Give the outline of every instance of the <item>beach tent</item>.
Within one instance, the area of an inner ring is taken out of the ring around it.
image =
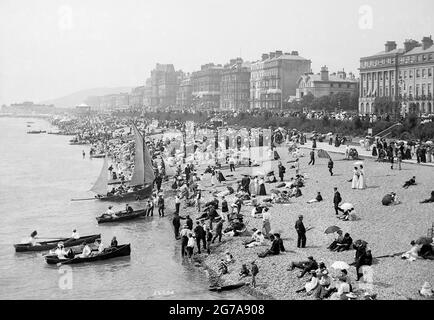
[[[321,158],[331,158],[327,151],[326,151],[322,149],[318,150],[318,157]]]

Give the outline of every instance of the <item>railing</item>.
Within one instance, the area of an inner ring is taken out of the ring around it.
[[[382,131],[374,135],[375,137],[379,137],[380,139],[385,137],[391,134],[393,129],[396,127],[402,125],[399,122],[394,124]]]

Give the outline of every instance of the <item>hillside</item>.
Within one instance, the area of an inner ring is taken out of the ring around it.
[[[112,88],[99,88],[87,89],[83,90],[61,97],[49,100],[41,101],[39,103],[46,104],[53,104],[57,107],[73,107],[80,104],[84,102],[88,96],[98,96],[110,94],[114,94],[122,92],[130,92],[132,88],[130,87],[116,87]]]

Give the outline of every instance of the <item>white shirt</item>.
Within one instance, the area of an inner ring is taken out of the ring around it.
[[[104,250],[104,246],[102,242],[101,242],[98,247],[98,252],[100,253]]]
[[[107,209],[106,213],[110,215],[113,215],[114,213],[114,211],[113,210],[109,208],[110,209]]]
[[[79,239],[80,237],[78,232],[73,232],[71,236],[71,238],[75,239]]]
[[[82,257],[86,257],[90,255],[92,250],[91,249],[88,245],[85,245],[85,246],[81,255]]]
[[[67,253],[64,248],[57,248],[54,253],[54,254],[58,256],[59,259],[64,259],[66,254],[67,254]]]
[[[271,218],[271,213],[269,211],[265,211],[265,209],[262,214],[263,221],[270,220]]]
[[[195,242],[193,237],[190,237],[188,240],[187,247],[194,247]]]

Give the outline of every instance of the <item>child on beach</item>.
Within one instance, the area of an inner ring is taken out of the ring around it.
[[[259,272],[259,269],[254,260],[251,264],[252,267],[251,268],[252,279],[251,282],[252,287],[255,288],[256,286],[256,277]]]

